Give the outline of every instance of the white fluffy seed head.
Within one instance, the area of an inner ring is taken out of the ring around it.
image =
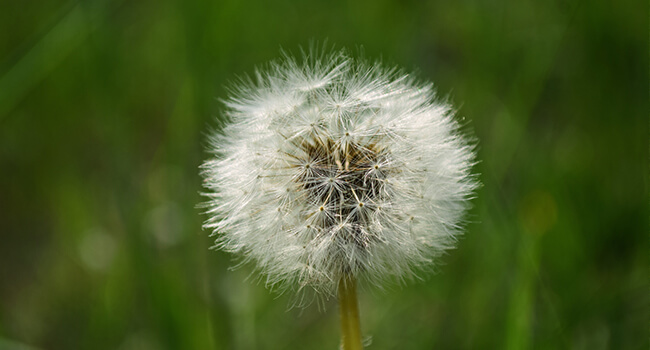
[[[342,52],[328,55],[307,54],[300,62],[288,56],[256,74],[256,80],[240,83],[225,104],[228,123],[211,141],[211,150],[216,156],[203,165],[209,218],[204,225],[217,236],[216,247],[242,256],[245,261],[254,261],[269,286],[280,286],[300,290],[310,287],[325,295],[333,294],[341,277],[347,274],[372,284],[408,278],[446,250],[453,247],[467,203],[477,184],[470,171],[474,161],[473,148],[459,132],[450,106],[436,101],[431,85],[421,85],[407,75],[373,64],[356,62]]]

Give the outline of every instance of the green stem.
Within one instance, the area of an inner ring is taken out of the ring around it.
[[[356,281],[353,277],[348,275],[341,278],[338,288],[339,300],[339,306],[341,321],[342,350],[362,350],[363,348],[361,338],[358,305],[356,291]]]

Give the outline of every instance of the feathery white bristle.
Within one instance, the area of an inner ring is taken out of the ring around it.
[[[216,246],[255,262],[269,285],[279,284],[297,289],[310,287],[327,295],[335,292],[337,283],[344,274],[351,274],[358,279],[377,284],[391,278],[401,280],[411,277],[418,268],[428,265],[445,250],[453,247],[467,203],[477,184],[470,172],[474,161],[473,148],[459,132],[450,106],[436,101],[431,86],[418,84],[408,76],[380,66],[357,63],[340,52],[327,56],[306,56],[302,64],[287,56],[282,62],[271,64],[268,72],[257,71],[257,80],[236,87],[234,96],[226,101],[228,125],[212,141],[212,149],[216,157],[203,164],[209,218],[204,226],[217,234]]]

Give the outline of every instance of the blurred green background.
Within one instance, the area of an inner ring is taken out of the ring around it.
[[[280,47],[295,53],[312,39],[350,49],[418,73],[419,78],[436,82],[439,93],[457,105],[467,129],[480,140],[478,171],[484,185],[473,205],[466,234],[434,274],[417,283],[361,291],[361,323],[373,349],[648,349],[649,302],[648,273],[648,3],[627,1],[386,1],[230,1],[200,0],[82,1],[54,0],[50,1],[3,1],[0,11],[0,349],[337,349],[339,340],[336,301],[328,301],[325,312],[315,307],[287,310],[291,296],[274,294],[247,278],[251,267],[231,271],[232,256],[208,249],[213,242],[202,226],[199,166],[206,158],[206,134],[216,127],[226,83],[279,56]]]

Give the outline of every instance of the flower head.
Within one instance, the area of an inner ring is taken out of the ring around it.
[[[307,286],[324,293],[334,293],[338,282],[344,275],[374,283],[393,278],[400,280],[408,277],[446,250],[453,247],[467,203],[477,184],[470,172],[474,159],[473,148],[459,132],[450,106],[436,101],[431,85],[422,85],[407,75],[375,64],[356,62],[341,52],[325,56],[306,55],[302,63],[288,57],[269,66],[267,72],[257,72],[256,80],[241,83],[226,103],[228,124],[212,140],[212,151],[217,155],[202,166],[209,198],[207,205],[209,217],[204,226],[217,234],[216,247],[235,253],[255,262],[269,285],[295,286],[298,290]]]

